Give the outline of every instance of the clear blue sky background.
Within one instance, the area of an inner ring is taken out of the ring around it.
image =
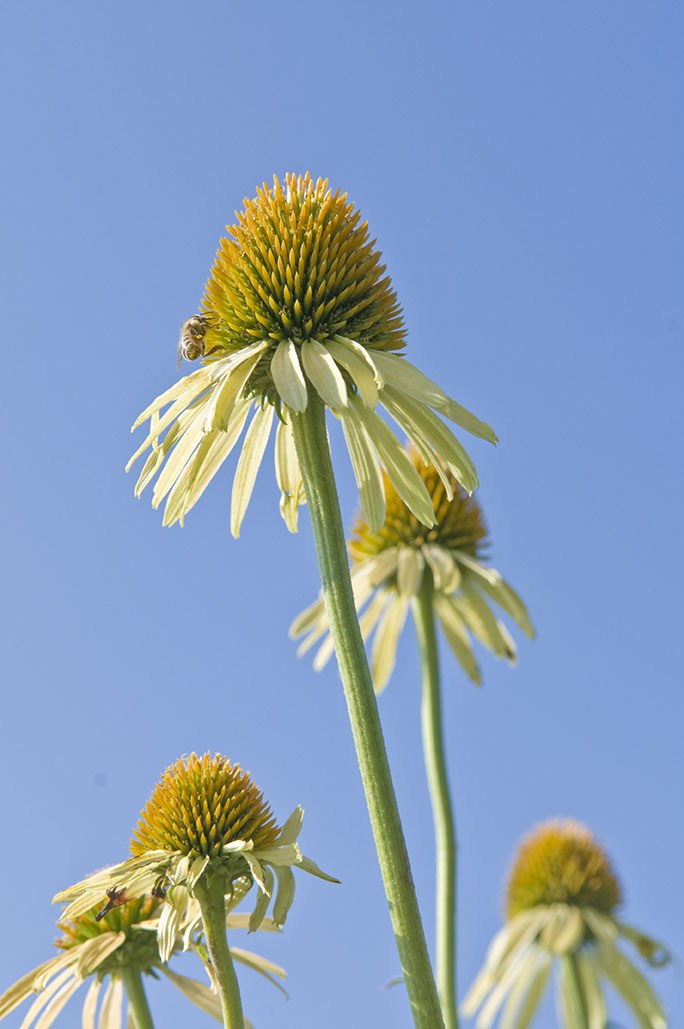
[[[242,976],[246,1008],[256,1027],[410,1026],[403,991],[381,989],[399,971],[335,667],[316,677],[287,639],[288,622],[318,591],[307,515],[297,538],[279,520],[273,470],[264,468],[239,542],[228,531],[230,468],[225,469],[182,529],[167,530],[122,470],[133,444],[127,430],[140,409],[174,379],[178,325],[196,309],[222,228],[257,184],[289,169],[327,176],[361,207],[383,252],[408,320],[410,359],[496,427],[502,442],[496,450],[473,441],[496,565],[526,597],[538,627],[537,642],[522,641],[515,671],[484,655],[485,686],[477,692],[444,653],[447,732],[461,843],[460,992],[464,992],[500,922],[502,888],[512,849],[525,830],[551,815],[573,815],[587,822],[613,855],[626,889],[625,917],[684,952],[682,933],[682,382],[684,233],[682,84],[684,12],[677,2],[364,3],[180,2],[4,2],[0,11],[2,164],[0,281],[5,362],[2,533],[4,695],[0,753],[3,908],[3,986],[51,954],[54,891],[123,856],[139,810],[164,767],[191,749],[222,751],[251,771],[283,819],[298,802],[306,809],[303,850],[345,882],[338,888],[304,877],[284,936],[250,941],[290,971],[289,1003],[249,971]],[[407,630],[396,676],[380,704],[428,934],[432,936],[433,843],[419,737],[419,688],[415,641]],[[186,1002],[162,986],[151,993],[159,1026],[205,1025]],[[653,976],[675,1025],[684,1024],[682,965]],[[344,517],[351,522],[357,500],[344,452],[337,452]],[[79,1025],[75,1007],[62,1024]]]

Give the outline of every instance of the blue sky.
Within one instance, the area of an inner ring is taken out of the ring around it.
[[[249,942],[289,969],[289,1002],[248,972],[242,978],[246,1009],[258,1029],[411,1024],[401,988],[382,991],[398,968],[336,669],[317,676],[295,656],[286,627],[319,588],[307,517],[294,538],[279,519],[273,474],[264,467],[239,542],[228,531],[230,469],[217,479],[183,529],[168,530],[122,471],[133,445],[127,430],[141,408],[174,380],[177,328],[196,309],[222,228],[260,182],[291,169],[328,177],[359,205],[379,243],[406,313],[410,359],[498,430],[499,448],[472,442],[496,565],[525,596],[540,634],[534,643],[523,640],[514,671],[484,655],[485,686],[477,691],[443,652],[446,722],[460,839],[460,990],[469,984],[500,921],[503,883],[515,842],[533,825],[554,814],[584,819],[613,855],[626,891],[625,918],[684,952],[681,923],[682,783],[681,483],[684,220],[683,216],[682,7],[674,2],[420,4],[167,2],[50,4],[7,0],[0,12],[3,152],[0,272],[6,365],[1,633],[6,685],[0,749],[5,985],[49,955],[54,932],[53,892],[103,864],[122,859],[139,810],[164,767],[183,753],[218,749],[250,770],[282,819],[299,802],[305,807],[303,850],[345,883],[337,888],[303,876],[285,935]],[[428,935],[432,936],[432,829],[420,747],[416,644],[407,631],[381,710]],[[652,976],[676,1026],[684,1021],[684,976],[680,965]],[[206,1023],[162,986],[150,995],[159,1025]],[[335,446],[343,511],[349,525],[357,502],[344,451]]]

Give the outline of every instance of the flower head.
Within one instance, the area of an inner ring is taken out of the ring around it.
[[[559,966],[559,1004],[565,1026],[606,1026],[607,1015],[602,986],[605,980],[617,990],[645,1029],[665,1029],[666,1018],[657,997],[642,973],[617,945],[621,938],[630,942],[651,966],[664,965],[671,956],[660,943],[620,921],[615,913],[623,898],[611,861],[587,828],[572,819],[551,821],[539,827],[522,842],[514,861],[507,888],[507,921],[490,946],[485,963],[463,1004],[463,1013],[468,1016],[480,1009],[476,1029],[491,1027],[503,1005],[502,1023],[513,1029],[529,1025],[540,1002],[554,962]]]
[[[514,662],[517,649],[507,629],[489,606],[492,601],[510,616],[529,637],[535,634],[524,603],[498,572],[482,563],[487,544],[487,531],[477,499],[469,495],[452,474],[434,466],[424,465],[417,450],[409,448],[410,459],[425,485],[435,510],[435,524],[427,528],[414,514],[388,479],[385,484],[387,503],[385,523],[375,531],[362,516],[357,519],[349,545],[352,562],[351,578],[364,641],[374,633],[371,667],[376,690],[381,691],[389,680],[394,666],[399,636],[411,601],[423,587],[426,575],[432,579],[434,611],[454,654],[472,681],[481,682],[480,671],[471,647],[471,634],[494,654]],[[302,654],[324,637],[313,666],[320,670],[333,653],[323,599],[319,600],[296,619],[291,629],[292,637],[304,636],[298,652]]]
[[[206,873],[221,876],[231,906],[257,883],[259,894],[248,924],[252,932],[262,925],[272,898],[274,924],[283,925],[294,898],[295,884],[292,870],[294,866],[326,880],[336,882],[301,853],[296,841],[302,826],[303,812],[299,806],[280,829],[259,789],[248,774],[222,756],[206,754],[201,758],[194,754],[180,759],[166,770],[142,812],[131,842],[132,858],[98,872],[55,896],[56,901],[69,902],[64,917],[75,918],[105,898],[130,900],[150,894],[163,901],[157,929],[161,958],[167,961],[182,927],[187,938],[202,922],[193,901],[195,886]]]
[[[0,998],[0,1020],[33,995],[34,1000],[22,1023],[27,1029],[35,1022],[46,1029],[53,1024],[72,996],[89,980],[90,984],[83,1004],[82,1023],[85,1029],[95,1029],[98,1008],[100,1029],[113,1029],[123,1023],[124,980],[128,972],[156,979],[161,971],[197,1006],[220,1019],[220,1000],[210,986],[170,969],[160,956],[156,930],[162,903],[160,899],[149,896],[108,903],[106,911],[93,908],[72,919],[63,918],[57,925],[62,935],[54,942],[59,953],[18,980]],[[270,979],[285,977],[284,970],[255,954],[235,948],[232,956]],[[181,950],[183,939],[180,933],[174,942],[173,954]],[[229,925],[236,917],[228,915]],[[190,949],[198,949],[193,941]]]
[[[161,394],[138,418],[133,428],[150,419],[149,432],[128,467],[148,448],[152,448],[135,487],[138,496],[159,471],[152,499],[155,508],[165,500],[164,525],[181,523],[235,446],[251,414],[232,489],[231,530],[238,536],[276,413],[276,478],[281,491],[281,511],[289,529],[296,532],[299,507],[305,500],[291,425],[315,394],[340,419],[368,522],[376,529],[383,525],[385,508],[382,468],[417,519],[430,526],[434,516],[425,485],[376,407],[381,405],[413,441],[424,459],[452,472],[469,491],[478,484],[474,465],[440,415],[477,436],[495,442],[495,433],[398,354],[406,343],[401,310],[367,226],[346,195],[329,189],[327,180],[313,180],[308,173],[265,185],[248,201],[220,244],[202,301],[202,313],[184,324],[178,353],[185,357],[203,356],[203,366]]]

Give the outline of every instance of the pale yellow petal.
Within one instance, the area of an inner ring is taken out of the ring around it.
[[[316,340],[310,339],[302,343],[301,350],[301,360],[306,375],[325,404],[334,411],[338,411],[347,406],[348,400],[345,382],[334,360],[326,348]]]

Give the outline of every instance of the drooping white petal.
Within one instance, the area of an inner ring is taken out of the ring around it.
[[[251,497],[256,477],[261,463],[273,420],[274,408],[269,404],[258,408],[247,432],[236,471],[233,487],[231,507],[231,533],[235,538],[239,537],[240,528]]]
[[[423,544],[422,551],[433,575],[434,586],[437,591],[448,593],[457,588],[461,578],[460,573],[449,550],[437,544]]]
[[[137,418],[132,427],[131,432],[140,426],[146,419],[151,418],[150,434],[156,436],[164,430],[160,427],[158,414],[161,409],[172,402],[177,410],[182,410],[212,382],[212,376],[208,369],[203,367],[180,379],[171,387],[155,399]],[[170,424],[172,417],[166,424]]]
[[[182,918],[187,907],[189,896],[186,886],[177,885],[169,890],[158,922],[157,939],[160,955],[162,962],[167,962],[172,955],[180,928]]]
[[[346,407],[348,402],[347,391],[343,377],[335,362],[326,348],[316,340],[310,339],[301,344],[301,358],[304,370],[308,378],[325,404],[334,411],[338,411]]]
[[[128,471],[142,453],[157,440],[159,435],[173,423],[176,419],[190,404],[201,391],[206,388],[208,382],[203,381],[197,390],[191,386],[185,390],[159,420],[154,422],[154,427],[129,460],[124,470]]]
[[[558,993],[564,1024],[570,1026],[584,1027],[587,1025],[585,1000],[575,964],[574,955],[566,954],[559,960],[559,989]]]
[[[392,594],[389,590],[378,589],[370,602],[359,618],[359,625],[362,637],[365,643],[376,627],[382,615],[386,605],[391,602]]]
[[[508,965],[496,984],[491,991],[481,1010],[476,1023],[476,1029],[490,1029],[496,1018],[501,1006],[516,983],[529,961],[529,946],[519,946],[512,953]]]
[[[190,425],[174,448],[163,467],[155,485],[152,498],[152,506],[156,509],[163,500],[191,458],[201,441],[204,434],[204,429],[200,420],[195,420]]]
[[[367,350],[363,347],[341,337],[335,337],[326,341],[326,346],[329,352],[336,362],[347,370],[357,388],[359,393],[368,406],[374,408],[378,401],[378,393],[379,385],[377,371]]]
[[[457,659],[472,682],[477,685],[481,684],[481,673],[471,647],[470,641],[459,612],[454,606],[453,597],[435,592],[434,601],[435,610],[450,647]]]
[[[102,980],[94,977],[87,992],[82,1011],[82,1029],[96,1029],[95,1018],[97,1006]]]
[[[456,556],[459,563],[465,567],[477,577],[479,588],[513,618],[516,623],[530,638],[534,637],[535,633],[525,604],[517,593],[502,577],[495,569],[487,568],[474,558],[459,551]]]
[[[183,525],[185,516],[196,504],[221,466],[233,450],[242,432],[251,404],[250,400],[240,399],[235,405],[225,431],[213,430],[204,435],[198,447],[184,467],[183,471],[176,481],[168,496],[164,512],[163,525],[168,527],[178,521]]]
[[[357,423],[354,411],[341,411],[341,421],[365,517],[371,531],[378,532],[384,523],[386,514],[385,493],[380,464],[374,447],[369,443],[363,430]]]
[[[272,915],[274,920],[277,925],[281,926],[285,924],[288,914],[294,900],[295,890],[295,880],[291,867],[287,866],[274,866],[274,870],[277,878],[277,890],[274,902]]]
[[[451,398],[435,383],[404,358],[390,353],[370,350],[371,357],[387,384],[395,386],[438,411],[473,435],[493,443],[499,441],[493,429]]]
[[[36,991],[35,980],[48,982],[54,971],[56,971],[65,963],[57,957],[45,962],[33,969],[10,986],[0,997],[0,1019],[2,1019]],[[72,958],[69,964],[73,962]]]
[[[74,973],[72,968],[68,967],[62,971],[49,982],[35,1000],[27,1012],[21,1024],[20,1029],[28,1029],[33,1025],[35,1020],[64,985],[70,981],[74,981]],[[81,982],[77,978],[75,982]]]
[[[478,1008],[491,988],[498,982],[519,946],[527,947],[533,942],[539,929],[545,920],[545,913],[534,909],[520,913],[507,923],[496,935],[489,946],[483,966],[468,992],[462,1006],[463,1014],[467,1017],[472,1016]]]
[[[409,601],[407,597],[397,594],[392,600],[378,627],[374,638],[371,659],[371,672],[376,693],[382,693],[390,678],[395,665],[398,640],[405,621]]]
[[[514,664],[516,659],[516,650],[514,642],[505,628],[495,617],[484,598],[474,589],[468,587],[467,583],[462,583],[460,594],[452,598],[454,606],[469,629],[478,640],[498,657],[504,657]]]
[[[421,551],[414,546],[399,546],[398,551],[397,574],[397,586],[399,593],[408,596],[412,596],[418,593],[422,584],[425,564]]]
[[[547,981],[552,962],[550,956],[537,947],[531,947],[528,952],[528,958],[510,992],[500,1022],[500,1029],[527,1029],[537,1008]]]
[[[273,891],[274,883],[275,879],[273,871],[266,866],[261,869],[263,875],[264,889],[258,891],[255,906],[250,916],[248,927],[250,932],[254,932],[259,929],[268,909]]]
[[[407,453],[390,429],[375,412],[368,409],[358,397],[350,397],[350,404],[369,441],[375,449],[389,477],[402,500],[422,523],[430,528],[435,522],[435,514],[431,498],[425,484],[410,459]]]
[[[35,1029],[50,1029],[69,1000],[82,984],[82,980],[76,978],[65,983],[46,1006],[41,1015],[35,1023]]]
[[[541,954],[537,970],[529,983],[527,995],[521,1005],[517,1015],[516,1029],[529,1029],[536,1013],[546,988],[551,970],[553,966],[553,961],[550,955]]]
[[[103,999],[100,1015],[99,1024],[99,1029],[121,1029],[123,1012],[123,985],[121,979],[115,977],[111,978]]]
[[[83,980],[102,964],[110,954],[114,953],[125,941],[126,937],[124,932],[105,932],[83,943],[78,949],[78,960],[76,966],[76,972]]]
[[[315,672],[321,672],[334,654],[334,645],[332,637],[329,633],[325,637],[314,658],[312,667]]]
[[[260,974],[279,990],[287,997],[287,992],[282,985],[275,977],[286,979],[288,975],[282,967],[255,953],[236,947],[230,947],[231,955],[235,961],[248,967]]]
[[[605,941],[596,950],[594,957],[595,963],[612,984],[637,1017],[650,1029],[667,1029],[667,1020],[664,1011],[655,993],[647,980],[633,963],[611,942]]]
[[[141,471],[135,487],[134,495],[138,498],[146,487],[151,481],[167,455],[199,413],[205,409],[210,400],[208,395],[184,410],[169,429],[162,442],[156,441],[152,444],[152,449]]]
[[[540,946],[558,955],[575,951],[583,939],[585,927],[581,911],[578,907],[566,904],[557,904],[549,907],[549,917],[539,937]]]
[[[280,508],[281,514],[290,532],[295,534],[298,530],[298,515],[299,507],[306,502],[305,490],[291,427],[288,422],[280,421],[277,426],[275,444],[275,470],[277,483],[281,491]]]
[[[575,955],[575,963],[586,1003],[587,1012],[588,1029],[604,1029],[607,1017],[606,1005],[593,961],[593,955],[580,948]]]
[[[444,464],[470,494],[478,485],[478,479],[475,467],[465,450],[451,431],[427,406],[388,386],[381,392],[381,402],[395,419],[414,444],[421,450],[429,455],[429,460],[439,472]],[[453,495],[450,484],[447,493]],[[446,477],[441,476],[444,483]]]
[[[307,386],[295,345],[291,340],[283,340],[277,347],[271,362],[270,371],[277,390],[284,404],[295,412],[302,412],[306,410],[308,399]]]
[[[222,381],[215,391],[213,404],[207,409],[205,431],[218,430],[227,431],[235,405],[242,397],[243,391],[252,373],[269,345],[268,341],[261,341],[240,351],[233,366],[228,374],[224,376]]]
[[[179,974],[171,970],[167,965],[161,969],[168,979],[176,985],[185,996],[198,1008],[211,1016],[223,1025],[223,1018],[220,997],[212,991],[210,987],[194,979]]]

